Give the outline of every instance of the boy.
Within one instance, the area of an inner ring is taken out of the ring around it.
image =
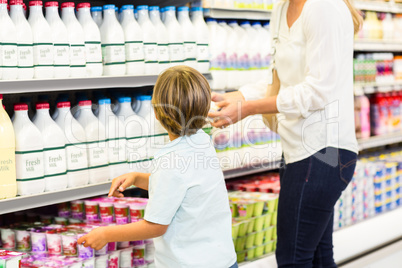
[[[155,250],[155,264],[157,268],[178,268],[182,267],[201,268],[222,268],[237,267],[235,253],[231,233],[231,214],[223,175],[218,162],[215,151],[207,134],[202,131],[211,104],[211,93],[207,80],[197,71],[192,68],[184,66],[171,67],[160,75],[155,85],[152,101],[157,119],[168,132],[171,142],[164,146],[155,156],[154,162],[155,168],[151,174],[140,173],[136,172],[123,175],[113,180],[109,196],[123,197],[121,193],[128,187],[133,185],[149,191],[149,202],[146,208],[144,220],[126,225],[100,227],[79,239],[77,243],[97,249],[102,248],[106,243],[114,241],[133,241],[154,238]]]

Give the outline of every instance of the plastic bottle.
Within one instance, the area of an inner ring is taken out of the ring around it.
[[[393,16],[389,13],[386,13],[384,18],[382,21],[383,40],[387,41],[391,41],[393,40],[394,30],[394,23],[392,17]]]
[[[197,43],[196,32],[195,28],[190,20],[189,15],[189,8],[185,6],[178,8],[178,21],[180,24],[183,32],[184,48],[184,52],[185,58],[184,63],[192,68],[197,69]]]
[[[121,16],[121,25],[124,31],[125,37],[126,66],[126,75],[143,75],[145,72],[144,51],[143,36],[143,32],[140,26],[137,22],[134,17],[133,9],[134,9],[133,5],[125,5],[120,9],[122,9]]]
[[[14,129],[11,121],[7,113],[4,109],[2,103],[3,97],[0,93],[0,159],[0,182],[1,188],[0,195],[0,199],[15,197],[17,193],[16,172],[16,165],[15,152],[16,146]]]
[[[70,77],[70,45],[67,28],[61,19],[59,15],[58,6],[58,2],[54,1],[46,2],[45,6],[46,8],[46,19],[49,25],[51,30],[51,34],[53,42],[54,54],[54,78],[65,78]]]
[[[128,167],[126,153],[126,145],[125,128],[124,123],[120,120],[116,116],[111,109],[111,100],[107,98],[99,99],[99,113],[98,118],[101,123],[105,126],[105,136],[107,140],[109,168],[110,174],[110,178],[114,178],[124,174],[128,172]]]
[[[106,131],[104,125],[97,119],[93,113],[91,108],[92,102],[89,100],[79,101],[79,112],[76,117],[77,121],[81,124],[85,131],[87,143],[87,151],[89,167],[89,183],[92,184],[101,183],[110,180],[110,175],[108,161],[108,153],[105,134]],[[113,17],[115,19],[114,8],[109,10],[113,11]]]
[[[239,87],[240,86],[236,84],[236,79],[239,74],[239,72],[237,69],[238,65],[237,50],[238,37],[236,31],[226,23],[220,23],[221,26],[225,28],[227,35],[227,39],[225,48],[227,61],[226,67],[227,77],[226,86],[230,89],[235,89]]]
[[[66,141],[66,160],[67,166],[68,188],[83,186],[89,184],[88,161],[86,139],[86,137],[84,129],[72,115],[70,109],[71,104],[67,101],[57,102],[57,115],[54,120],[62,130],[65,136]]]
[[[15,117],[13,123],[15,133],[16,147],[16,167],[17,189],[18,195],[29,195],[41,193],[45,191],[44,162],[44,143],[42,135],[38,129],[30,120],[28,116],[28,104],[16,104],[14,107],[14,111]]]
[[[265,23],[261,29],[257,26],[258,33],[259,31],[260,42],[261,62],[262,66],[261,66],[263,74],[263,75],[268,74],[269,70],[268,70],[271,63],[271,59],[272,55],[271,56],[272,46],[271,42],[270,23],[268,22],[266,23]]]
[[[117,20],[120,21],[119,15],[119,11],[118,7],[115,7],[115,15]]]
[[[158,40],[158,59],[159,73],[163,72],[165,70],[170,67],[170,59],[168,47],[169,41],[168,33],[166,28],[162,21],[161,22],[159,8],[158,6],[151,6],[149,9],[149,14],[151,22],[152,22],[156,29]]]
[[[79,21],[83,29],[85,37],[85,44],[86,66],[86,72],[88,77],[95,77],[102,76],[103,72],[102,57],[101,41],[101,37],[99,28],[95,22],[92,18],[90,12],[90,3],[81,3],[77,5],[78,10],[77,15]]]
[[[103,7],[104,13],[104,17],[103,22],[100,29],[101,35],[102,46],[103,64],[104,65],[103,74],[107,76],[118,76],[125,75],[126,71],[125,62],[125,45],[124,32],[120,24],[117,20],[115,14],[115,5],[106,5]]]
[[[30,23],[33,35],[33,39],[34,47],[33,45],[34,59],[34,78],[54,78],[54,59],[53,44],[52,31],[48,23],[45,19],[43,15],[42,6],[43,8],[42,1],[29,1],[30,9],[28,22]]]
[[[137,7],[138,13],[138,22],[142,29],[143,34],[144,46],[145,68],[145,74],[150,75],[154,75],[158,74],[159,69],[158,64],[158,49],[157,45],[158,39],[156,29],[150,20],[148,12],[148,6],[142,5]]]
[[[258,50],[258,39],[257,35],[258,35],[257,31],[252,27],[251,26],[249,21],[245,21],[241,23],[241,27],[245,29],[246,30],[249,42],[248,43],[248,56],[249,62],[248,75],[244,78],[246,78],[245,83],[251,83],[254,81],[258,81],[258,72],[255,71],[258,69],[261,62],[261,56]]]
[[[102,24],[103,20],[102,15],[102,7],[100,6],[93,6],[95,7],[91,7],[91,15],[93,19],[98,26],[100,28]]]
[[[65,140],[64,134],[58,125],[54,122],[49,113],[49,103],[38,103],[36,106],[37,115],[33,122],[41,133],[44,143],[44,156],[45,178],[45,191],[54,191],[67,188],[68,182],[66,161]]]
[[[13,80],[17,79],[18,75],[18,47],[17,49],[18,35],[15,26],[8,13],[7,8],[7,0],[0,0],[0,35],[1,51],[2,49],[0,62],[2,71],[0,72],[2,80]]]
[[[203,13],[203,9],[200,7],[194,7],[191,9],[192,13],[192,22],[195,29],[197,46],[197,70],[203,73],[208,73],[210,68],[209,55],[209,31],[207,26],[204,20]]]
[[[33,44],[32,31],[30,26],[23,12],[23,0],[10,0],[10,15],[13,22],[16,28],[17,35],[18,51],[17,60],[18,58],[18,79],[32,79],[34,75],[33,60]]]
[[[365,95],[361,96],[355,97],[355,115],[356,133],[356,137],[362,139],[366,139],[370,137],[371,130],[370,121],[370,104],[369,100]]]
[[[175,10],[176,10],[174,6],[169,6],[165,8],[164,17],[165,15],[164,23],[167,29],[169,38],[169,51],[171,66],[183,65],[185,57],[184,52],[184,43],[183,32],[179,23],[176,18]]]
[[[225,29],[219,25],[215,19],[207,18],[207,24],[209,29],[210,37],[210,42],[209,47],[211,56],[210,59],[210,68],[213,79],[211,86],[212,89],[225,89],[227,80],[226,75],[227,75],[226,68],[226,58],[225,45],[227,38]]]
[[[392,106],[392,128],[393,132],[400,132],[401,130],[401,105],[399,97],[397,93],[396,92],[392,92],[390,95],[391,102]]]
[[[23,13],[26,19],[27,17],[27,8],[25,3],[21,4],[23,5]]]
[[[129,171],[146,171],[143,167],[144,162],[149,158],[147,151],[147,145],[149,130],[149,124],[141,117],[135,114],[131,106],[131,97],[119,97],[118,100],[120,108],[116,114],[119,119],[124,122],[125,136],[127,141],[126,146],[126,154],[129,168],[128,166]]]
[[[86,60],[85,36],[84,31],[81,25],[78,21],[75,15],[75,4],[72,2],[64,2],[61,7],[62,13],[62,19],[67,29],[69,38],[70,46],[70,77],[86,77]]]
[[[249,41],[247,37],[247,33],[244,28],[240,27],[236,22],[232,21],[229,25],[235,30],[239,38],[238,43],[237,49],[238,51],[238,68],[240,72],[236,82],[239,86],[244,85],[247,80],[247,72],[249,68],[249,57],[248,53]]]

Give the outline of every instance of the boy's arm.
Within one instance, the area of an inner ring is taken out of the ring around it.
[[[132,172],[133,173],[128,173],[120,176],[114,179],[113,179],[108,196],[122,197],[124,196],[122,193],[124,190],[133,185],[134,185],[139,188],[146,190],[148,190],[149,181],[150,173],[146,173]]]
[[[129,224],[96,228],[86,235],[78,239],[78,244],[84,244],[85,247],[91,247],[98,250],[104,247],[107,243],[112,242],[135,241],[149,239],[161,236],[165,233],[169,225],[162,225],[149,222],[145,220],[142,220],[137,222]]]

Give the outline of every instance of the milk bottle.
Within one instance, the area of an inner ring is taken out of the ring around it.
[[[66,188],[68,184],[67,169],[66,163],[65,140],[64,133],[56,123],[51,119],[49,112],[49,103],[38,103],[36,106],[37,115],[33,122],[41,133],[44,143],[44,156],[45,178],[45,191],[54,191]]]
[[[185,56],[184,53],[184,43],[183,32],[180,25],[176,19],[175,10],[176,10],[174,6],[170,6],[165,8],[164,14],[165,18],[164,23],[167,29],[169,38],[169,50],[171,66],[183,65]]]
[[[45,19],[43,15],[42,6],[42,1],[29,1],[30,9],[28,22],[30,23],[33,35],[33,39],[34,47],[33,45],[34,59],[34,78],[54,78],[54,57],[53,46],[52,31],[48,23]]]
[[[17,35],[18,53],[17,57],[18,61],[18,79],[32,79],[34,75],[33,58],[33,44],[32,31],[30,26],[23,12],[23,0],[14,0],[10,2],[10,15],[13,22],[16,28]]]
[[[189,66],[193,68],[197,69],[197,51],[196,36],[196,32],[195,28],[190,20],[189,15],[189,8],[185,6],[178,8],[178,21],[181,26],[183,34],[184,46],[184,52],[185,58],[184,63]]]
[[[16,172],[15,145],[15,134],[13,126],[11,121],[7,113],[4,109],[2,103],[3,97],[0,93],[0,159],[0,199],[15,197],[17,193]]]
[[[85,39],[86,68],[87,76],[90,77],[94,77],[101,76],[103,72],[102,58],[101,41],[101,37],[99,28],[92,18],[90,14],[90,3],[81,3],[77,5],[78,11],[77,15],[80,23],[84,31]]]
[[[253,27],[251,27],[250,22],[246,21],[241,23],[241,27],[243,27],[246,31],[248,36],[249,44],[248,48],[249,60],[249,75],[247,76],[248,80],[247,79],[246,83],[252,83],[253,81],[257,81],[259,77],[258,78],[259,74],[257,70],[260,68],[261,62],[261,55],[259,51],[258,34],[257,30]]]
[[[151,103],[152,96],[146,95],[142,95],[137,97],[136,108],[138,115],[145,119],[145,121],[150,125],[149,132],[151,137],[148,141],[148,157],[154,156],[155,152],[163,146],[167,142],[168,138],[166,130],[162,126],[156,118],[155,115],[154,110]]]
[[[72,115],[70,109],[71,104],[67,101],[57,103],[57,116],[55,120],[64,133],[66,141],[66,159],[67,165],[68,187],[71,188],[86,185],[89,183],[88,161],[86,139],[85,130]]]
[[[238,53],[237,52],[238,58],[238,69],[240,70],[238,78],[236,82],[237,85],[240,86],[246,84],[247,76],[247,72],[244,72],[249,70],[249,57],[248,52],[249,42],[247,33],[245,29],[241,27],[234,21],[233,21],[228,25],[230,26],[235,30],[239,39],[238,38],[238,43],[237,47]]]
[[[51,34],[53,42],[54,54],[54,78],[65,78],[70,77],[70,45],[67,28],[61,19],[59,15],[58,6],[58,2],[54,1],[46,2],[45,6],[46,8],[46,19],[49,25],[51,30]]]
[[[102,46],[103,66],[104,64],[103,74],[107,76],[118,76],[125,75],[126,71],[125,62],[125,41],[124,32],[120,24],[117,20],[115,14],[115,5],[106,5],[103,7],[104,13],[104,18],[100,29],[101,35]]]
[[[158,57],[159,73],[163,72],[165,70],[170,67],[170,62],[168,46],[169,42],[169,39],[167,30],[160,18],[159,10],[159,6],[151,6],[149,9],[149,14],[151,22],[152,22],[156,29],[158,40]]]
[[[108,154],[109,164],[110,178],[114,178],[126,173],[127,173],[128,169],[126,154],[126,141],[124,123],[121,119],[120,121],[117,116],[112,112],[111,107],[111,100],[107,98],[99,99],[99,113],[98,118],[101,123],[105,126],[105,136],[107,140]]]
[[[108,152],[106,143],[105,130],[106,132],[104,125],[96,118],[91,109],[92,103],[90,100],[79,101],[79,111],[76,119],[81,125],[85,131],[87,143],[87,149],[89,168],[89,183],[93,184],[105,182],[111,179],[110,176],[108,161]],[[115,18],[114,11],[113,7],[112,12],[113,18]]]
[[[203,73],[208,73],[210,65],[209,60],[209,36],[208,27],[204,20],[202,7],[194,7],[191,9],[192,13],[192,22],[195,29],[197,46],[197,70]]]
[[[135,114],[131,106],[131,97],[118,97],[119,105],[119,109],[116,114],[121,121],[124,122],[125,134],[127,140],[126,149],[127,147],[126,154],[127,158],[129,167],[128,166],[129,172],[136,171],[147,171],[146,166],[144,162],[148,160],[149,157],[147,153],[147,145],[149,130],[149,126],[148,122],[141,117]]]
[[[102,15],[102,7],[100,6],[93,6],[95,7],[91,7],[91,15],[93,19],[100,29],[103,20]]]
[[[144,52],[143,36],[143,32],[140,26],[137,22],[134,17],[133,9],[134,9],[133,5],[122,5],[121,20],[121,25],[124,31],[125,37],[126,66],[126,75],[142,75],[145,73]]]
[[[41,133],[38,129],[30,120],[28,116],[28,104],[16,104],[14,107],[14,113],[15,117],[13,123],[15,133],[16,147],[16,163],[17,191],[18,195],[29,195],[41,193],[45,191],[44,162],[44,141]]]
[[[226,23],[222,23],[219,25],[222,25],[225,29],[227,33],[226,52],[226,56],[227,62],[226,66],[227,76],[227,80],[226,84],[227,88],[232,89],[236,89],[239,85],[236,84],[236,80],[238,75],[239,75],[238,67],[237,48],[238,38],[237,34],[234,29],[227,24]]]
[[[17,45],[18,39],[18,35],[16,29],[13,22],[10,17],[7,10],[7,0],[0,0],[0,32],[1,54],[0,63],[2,67],[2,71],[1,78],[4,80],[13,80],[17,79],[18,73],[18,50]]]
[[[27,17],[27,8],[25,3],[22,4],[23,8],[23,13],[26,19]]]
[[[160,8],[160,17],[162,22],[164,23],[165,21],[165,7],[161,7],[163,8]]]
[[[158,48],[157,44],[158,40],[156,28],[150,20],[148,13],[148,6],[142,5],[137,7],[138,13],[138,22],[142,29],[143,33],[144,46],[145,68],[145,74],[152,75],[158,74]]]
[[[210,42],[209,46],[211,55],[210,64],[210,68],[213,79],[211,86],[212,89],[225,89],[227,80],[226,75],[227,75],[226,70],[226,57],[225,44],[227,39],[226,36],[226,32],[224,28],[219,25],[215,19],[207,18],[207,24],[209,29],[210,37]]]
[[[62,9],[62,19],[67,29],[70,43],[70,77],[85,77],[86,73],[85,36],[84,31],[81,25],[76,18],[74,9],[76,5],[72,2],[64,2],[61,7]]]
[[[261,63],[262,74],[260,75],[267,76],[268,76],[268,69],[271,63],[271,53],[272,49],[271,40],[271,36],[269,28],[269,22],[264,24],[264,27],[261,28],[257,27],[257,30],[259,34],[260,40]]]

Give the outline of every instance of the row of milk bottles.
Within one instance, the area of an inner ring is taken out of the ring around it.
[[[227,21],[208,18],[207,23],[210,35],[210,56],[211,73],[213,77],[211,88],[220,90],[223,89],[237,89],[245,84],[254,83],[264,77],[268,76],[268,69],[271,62],[271,37],[269,29],[269,23],[267,22],[262,25],[260,22],[254,22],[244,21],[239,24],[234,20]]]
[[[13,127],[15,132],[15,146],[17,190],[19,195],[28,195],[74,187],[105,182],[125,173],[134,171],[147,172],[151,169],[151,160],[156,150],[167,142],[167,137],[156,120],[151,104],[151,96],[139,96],[135,102],[136,114],[133,109],[131,98],[127,97],[118,98],[118,109],[113,113],[111,100],[105,97],[99,99],[95,115],[93,111],[93,105],[91,100],[81,100],[77,107],[72,107],[69,101],[61,101],[57,103],[57,108],[51,117],[49,110],[49,103],[45,102],[36,103],[36,113],[31,122],[28,113],[28,105],[24,103],[14,105]]]

